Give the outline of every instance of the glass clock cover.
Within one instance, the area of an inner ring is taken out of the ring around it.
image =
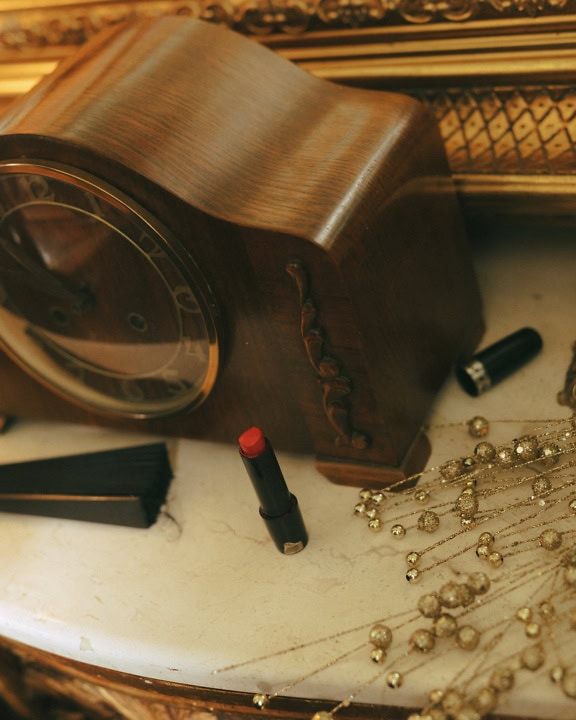
[[[88,408],[124,416],[153,417],[171,414],[200,403],[208,395],[217,375],[218,351],[212,300],[207,286],[191,258],[143,210],[105,184],[76,171],[43,163],[0,163],[0,342],[9,354],[40,381]]]

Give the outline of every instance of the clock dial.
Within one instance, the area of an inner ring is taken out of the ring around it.
[[[213,300],[208,286],[192,259],[146,212],[102,182],[61,165],[9,162],[0,164],[0,340],[9,354],[41,381],[70,398],[93,409],[126,416],[149,417],[168,415],[200,403],[209,393],[217,375],[218,347]]]

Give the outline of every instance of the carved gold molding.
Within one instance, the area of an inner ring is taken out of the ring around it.
[[[406,92],[426,103],[438,121],[452,172],[468,207],[480,208],[483,198],[503,200],[520,202],[560,175],[568,181],[576,172],[576,0],[136,0],[129,2],[94,0],[4,0],[0,5],[0,108],[14,97],[26,91],[94,33],[106,26],[133,17],[181,14],[227,25],[249,35],[318,77],[353,85]],[[497,184],[487,185],[490,178],[521,176],[534,178],[515,196]],[[542,191],[536,205],[544,210],[553,195]],[[572,211],[572,192],[565,194]]]
[[[11,713],[10,720],[241,720],[261,720],[263,711],[255,707],[251,694],[198,687],[144,678],[72,661],[5,638],[0,638],[0,717],[5,718],[4,710]],[[330,702],[293,698],[277,698],[275,710],[266,712],[266,718],[282,718],[286,720],[309,720],[317,712],[330,707]],[[409,709],[364,705],[353,705],[341,711],[341,720],[378,720],[384,714],[387,720],[405,720],[410,713]]]

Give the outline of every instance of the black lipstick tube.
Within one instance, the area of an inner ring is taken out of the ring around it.
[[[490,389],[524,365],[542,350],[542,338],[536,330],[527,327],[509,335],[483,350],[456,368],[456,377],[462,388],[471,396],[477,396]]]
[[[253,426],[239,437],[240,455],[260,502],[260,514],[266,525],[269,533],[279,551],[287,555],[295,554],[303,550],[309,540],[296,497],[289,491],[272,447],[259,428]]]

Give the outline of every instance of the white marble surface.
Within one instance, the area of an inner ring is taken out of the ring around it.
[[[149,531],[43,518],[0,515],[0,633],[10,638],[92,664],[174,682],[250,691],[274,691],[365,640],[366,631],[335,639],[332,643],[214,674],[214,670],[371,622],[414,603],[419,591],[404,581],[406,545],[392,540],[388,532],[370,533],[361,521],[351,516],[358,490],[331,484],[316,472],[311,458],[278,454],[289,487],[298,497],[311,539],[304,552],[287,558],[275,550],[257,511],[257,501],[235,448],[193,441],[169,441],[175,475],[166,507],[175,520],[163,517]],[[513,377],[478,399],[468,398],[451,379],[439,397],[431,423],[460,422],[478,413],[494,420],[568,417],[569,412],[555,403],[576,339],[576,246],[572,238],[548,233],[532,238],[522,233],[486,241],[477,251],[477,267],[485,300],[487,327],[484,345],[528,324],[540,330],[545,344],[541,355]],[[112,447],[147,440],[99,429],[21,422],[0,438],[0,463]],[[364,651],[351,656],[288,693],[341,700],[377,671]],[[576,704],[558,692],[536,691],[527,681],[503,709],[536,713],[547,718],[574,718]],[[424,682],[407,680],[401,691],[390,691],[381,679],[358,697],[362,702],[421,703],[422,689],[434,671],[446,678],[458,668],[439,664],[428,672]],[[432,429],[433,462],[470,452],[473,444],[462,428]],[[492,439],[508,439],[531,427],[525,423],[494,423]]]

